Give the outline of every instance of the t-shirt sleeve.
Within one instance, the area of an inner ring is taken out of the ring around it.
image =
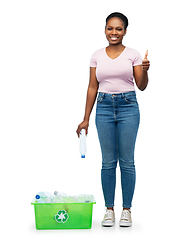
[[[90,67],[97,67],[97,65],[96,54],[94,53],[91,58],[90,61]]]
[[[132,62],[132,66],[142,65],[142,58],[139,52],[135,50],[134,53],[134,57]]]

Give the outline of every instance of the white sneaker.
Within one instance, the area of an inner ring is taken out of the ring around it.
[[[115,215],[113,210],[107,209],[106,210],[106,214],[105,212],[104,218],[102,222],[102,226],[106,227],[110,227],[114,226],[115,222]]]
[[[121,218],[119,222],[119,226],[122,227],[128,227],[132,226],[132,224],[131,211],[129,210],[123,210],[121,216]]]

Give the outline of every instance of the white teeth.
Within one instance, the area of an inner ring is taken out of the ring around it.
[[[117,38],[115,37],[111,37],[112,40],[117,40]]]

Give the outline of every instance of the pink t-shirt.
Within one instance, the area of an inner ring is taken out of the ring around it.
[[[122,53],[116,58],[112,59],[108,56],[106,52],[106,48],[101,48],[103,49],[98,50],[92,55],[90,63],[90,67],[96,67],[96,76],[99,83],[99,87],[98,92],[108,93],[112,94],[113,93],[122,93],[130,91],[135,91],[135,89],[133,77],[133,66],[140,65],[142,64],[142,60],[141,56],[137,50],[126,47]]]

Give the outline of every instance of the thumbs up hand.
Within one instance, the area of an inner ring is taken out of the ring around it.
[[[148,49],[145,54],[145,56],[142,62],[142,67],[143,71],[148,71],[148,70],[150,66],[150,62],[147,58],[148,54]]]

